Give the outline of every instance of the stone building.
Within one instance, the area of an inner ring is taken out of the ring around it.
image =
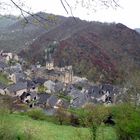
[[[72,66],[59,67],[55,66],[54,67],[54,62],[52,61],[48,62],[46,64],[46,71],[47,79],[54,81],[58,80],[56,81],[61,81],[63,83],[67,84],[72,83],[73,79],[73,71]]]

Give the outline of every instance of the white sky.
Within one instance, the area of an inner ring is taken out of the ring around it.
[[[75,17],[78,17],[82,19],[89,20],[93,20],[105,22],[114,22],[118,23],[119,22],[124,24],[131,28],[140,28],[140,0],[119,0],[119,4],[120,4],[122,8],[118,8],[117,10],[109,9],[97,8],[99,9],[95,12],[91,11],[81,7],[82,6],[77,6],[77,8],[72,10]],[[62,6],[60,2],[60,0],[24,0],[25,6],[31,7],[31,8],[33,12],[44,11],[48,13],[52,13],[54,14],[67,16],[71,16],[70,12],[68,15]],[[69,5],[73,6],[73,1],[77,1],[75,0],[66,0],[71,4]],[[13,10],[12,12],[10,11],[11,15],[12,13],[16,14],[19,12]],[[2,0],[5,2],[11,0]],[[14,0],[15,2],[19,0]],[[69,9],[68,6],[67,9]]]

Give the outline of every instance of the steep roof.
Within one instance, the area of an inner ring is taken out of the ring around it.
[[[3,68],[7,67],[7,64],[2,61],[0,61],[0,68],[5,69]]]
[[[36,78],[33,78],[32,81],[36,84],[45,84],[43,83],[47,80],[43,78],[38,78],[40,77]]]
[[[54,107],[58,100],[59,99],[55,96],[54,95],[50,96],[50,97],[47,101],[48,104],[52,107]]]
[[[11,85],[7,88],[10,92],[15,92],[23,89],[27,89],[27,82],[18,82],[18,83]]]
[[[38,94],[39,99],[38,100],[38,104],[42,104],[46,103],[48,99],[51,95],[47,93],[42,93]]]
[[[108,84],[104,84],[100,86],[103,87],[100,89],[107,92],[108,91],[110,93],[112,93],[114,88],[113,85]]]

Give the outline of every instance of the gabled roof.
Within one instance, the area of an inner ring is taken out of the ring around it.
[[[46,103],[48,99],[51,95],[47,93],[40,93],[39,95],[38,93],[39,100],[38,98],[38,103],[41,104],[42,104]]]
[[[116,94],[117,94],[119,90],[119,88],[113,85],[107,84],[101,84],[103,85],[99,85],[91,86],[89,89],[89,93],[88,91],[89,97],[90,95],[92,99],[92,97],[96,99],[97,99],[102,97],[103,95],[108,94],[108,98],[111,98],[109,97],[113,98],[115,93]]]
[[[18,82],[18,83],[11,85],[7,88],[10,92],[15,92],[23,89],[27,89],[27,82]]]
[[[55,92],[59,92],[63,90],[64,86],[63,83],[59,82],[56,82],[55,85]]]
[[[72,101],[71,106],[76,107],[80,107],[85,104],[85,103],[90,101],[90,96],[86,93],[84,91],[84,93],[78,90],[73,90],[69,93],[68,94],[72,99]]]
[[[109,91],[107,92],[112,93],[114,88],[113,85],[108,84],[104,84],[100,86],[103,87],[100,89],[106,92]]]
[[[56,96],[52,95],[51,95],[47,101],[48,104],[52,107],[54,107],[58,100],[58,98]]]
[[[4,67],[5,69],[8,65],[2,61],[0,61],[0,68],[4,69]]]
[[[47,80],[46,79],[42,78],[33,78],[32,81],[36,84],[45,84],[43,83]]]
[[[27,80],[27,86],[28,88],[32,88],[36,86],[36,85],[33,81],[29,80]]]

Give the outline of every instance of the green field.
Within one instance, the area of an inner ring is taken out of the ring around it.
[[[24,116],[16,114],[10,114],[12,115],[6,114],[8,115],[0,115],[0,123],[4,122],[12,128],[12,130],[15,130],[16,134],[20,136],[20,138],[25,137],[25,135],[29,135],[29,137],[31,133],[33,136],[33,138],[31,139],[38,140],[91,140],[89,128],[78,128],[70,126],[60,125],[55,124],[50,122],[44,121],[40,121],[34,120],[28,117],[29,116]],[[115,128],[102,126],[98,130],[97,136],[97,140],[116,140],[116,135],[114,129]],[[28,138],[24,138],[21,140],[25,140]]]

